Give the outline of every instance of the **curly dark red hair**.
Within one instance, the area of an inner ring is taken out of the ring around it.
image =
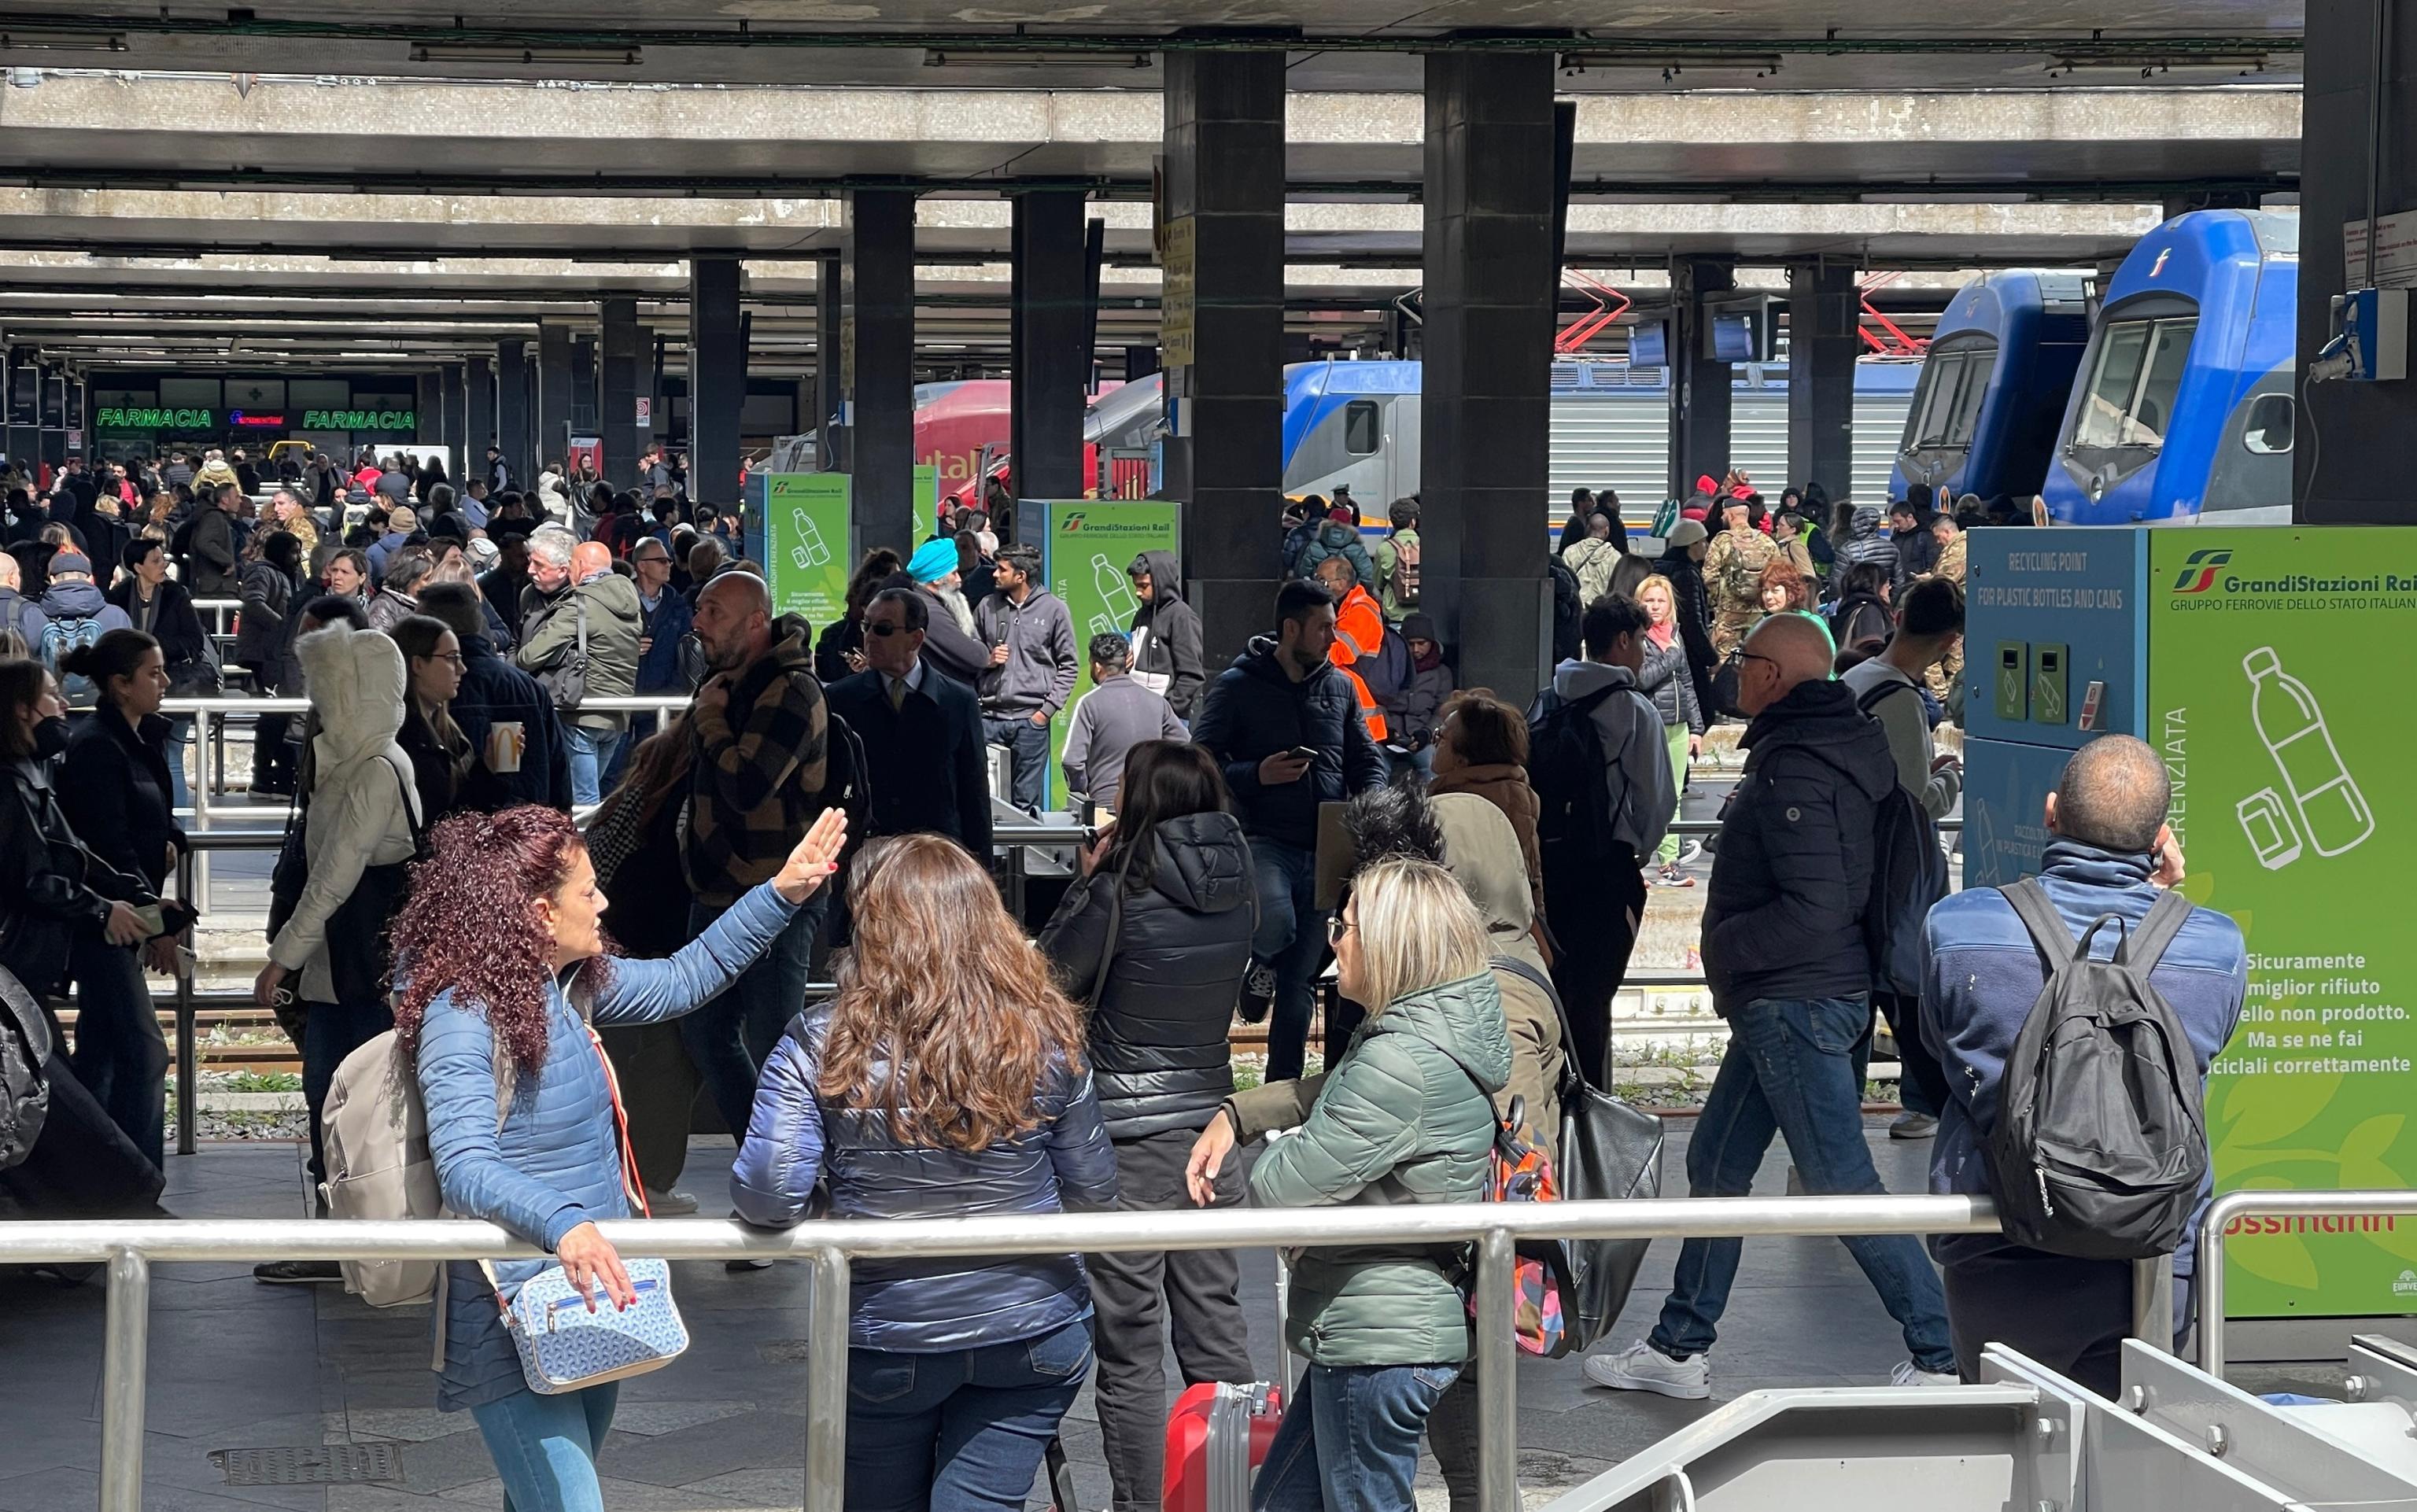
[[[585,847],[570,817],[551,808],[526,804],[493,814],[468,812],[452,815],[433,826],[428,856],[409,869],[410,891],[390,930],[395,976],[404,984],[395,1017],[398,1041],[405,1056],[415,1058],[428,1005],[446,990],[483,1010],[512,1066],[531,1072],[545,1061],[551,968],[549,942],[534,916],[534,902],[558,890]],[[591,993],[601,987],[610,963],[600,956],[581,964],[572,986]]]

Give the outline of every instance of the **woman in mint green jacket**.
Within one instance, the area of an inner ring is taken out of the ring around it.
[[[1482,918],[1452,874],[1428,862],[1391,857],[1362,869],[1331,930],[1342,994],[1375,1009],[1332,1068],[1315,1080],[1274,1084],[1228,1102],[1195,1144],[1189,1173],[1198,1202],[1237,1142],[1289,1126],[1298,1132],[1269,1146],[1250,1172],[1253,1201],[1264,1206],[1480,1202],[1494,1134],[1492,1095],[1509,1081],[1513,1052]],[[1421,1428],[1439,1397],[1456,1377],[1468,1350],[1465,1246],[1375,1245],[1306,1249],[1296,1254],[1285,1326],[1287,1341],[1307,1362],[1253,1492],[1260,1512],[1409,1512]]]

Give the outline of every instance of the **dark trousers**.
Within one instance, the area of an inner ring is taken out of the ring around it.
[[[2121,1391],[2121,1352],[2133,1322],[2133,1279],[2129,1262],[2077,1259],[2009,1246],[1997,1254],[1970,1261],[1961,1259],[1942,1268],[1949,1335],[1959,1375],[1968,1383],[1977,1382],[1979,1358],[1985,1345],[1999,1342],[2106,1399],[2115,1399]],[[2193,1290],[2187,1278],[2177,1278],[2173,1292],[2172,1331],[2177,1351],[2183,1349],[2193,1322]]]
[[[258,716],[253,734],[251,786],[266,791],[291,793],[295,780],[295,764],[299,748],[287,739],[293,717],[283,713],[265,713]],[[255,669],[255,684],[266,693],[268,681]]]
[[[158,1217],[165,1216],[158,1205],[164,1181],[157,1164],[144,1156],[80,1081],[68,1062],[54,1051],[46,1063],[51,1102],[36,1142],[22,1164],[0,1173],[0,1218],[60,1218],[85,1217]]]
[[[348,1054],[394,1025],[391,1011],[385,1004],[355,1005],[306,1003],[307,1021],[303,1037],[303,1087],[308,1111],[312,1151],[309,1168],[314,1190],[326,1179],[321,1111],[335,1073]]]
[[[1247,1328],[1239,1297],[1239,1271],[1235,1252],[1222,1249],[1087,1255],[1095,1310],[1096,1404],[1116,1512],[1153,1512],[1161,1505],[1166,1411],[1163,1325],[1170,1323],[1177,1364],[1186,1385],[1208,1382],[1246,1383],[1257,1379],[1247,1351]],[[1115,1142],[1119,1184],[1118,1210],[1178,1211],[1193,1207],[1184,1187],[1184,1166],[1198,1131],[1186,1128]],[[1239,1161],[1229,1160],[1219,1179],[1216,1206],[1238,1205],[1241,1199]]]
[[[146,1160],[164,1169],[165,1074],[170,1059],[140,962],[133,948],[110,945],[96,930],[79,928],[70,945],[69,965],[78,1015],[73,1050],[68,1059],[77,1078]]]
[[[1634,850],[1616,844],[1612,854],[1579,876],[1556,875],[1559,868],[1546,871],[1547,918],[1555,944],[1551,977],[1570,1020],[1576,1066],[1593,1086],[1608,1091],[1612,1081],[1608,1063],[1612,999],[1621,984],[1634,949],[1648,895]]]
[[[1258,915],[1253,948],[1255,960],[1272,969],[1277,982],[1269,1028],[1266,1079],[1270,1081],[1299,1078],[1304,1067],[1306,1040],[1315,1005],[1315,983],[1327,948],[1327,914],[1315,909],[1315,853],[1263,837],[1251,838]]]
[[[804,1004],[813,942],[827,912],[831,889],[824,888],[791,918],[766,951],[721,993],[699,1009],[675,1021],[694,1067],[733,1138],[744,1141],[760,1068]],[[690,932],[693,939],[719,918],[725,906],[695,902],[691,905]]]
[[[1944,1069],[1921,1037],[1918,997],[1876,991],[1874,997],[1895,1040],[1901,1070],[1899,1100],[1907,1111],[1937,1117],[1945,1107],[1949,1094]]]
[[[678,1021],[600,1031],[620,1087],[631,1147],[643,1185],[651,1191],[667,1192],[673,1188],[683,1170],[697,1093],[703,1082],[683,1039]]]
[[[982,720],[985,743],[1008,748],[1011,758],[1011,803],[1027,813],[1038,814],[1043,801],[1050,739],[1049,725],[1033,723],[1030,710],[996,714],[985,711]]]

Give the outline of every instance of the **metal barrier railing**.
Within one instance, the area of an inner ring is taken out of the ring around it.
[[[2246,1218],[2314,1218],[2417,1216],[2417,1190],[2382,1190],[2292,1191],[2244,1189],[2216,1197],[2201,1218],[2196,1255],[2195,1287],[2199,1369],[2220,1379],[2226,1369],[2226,1232],[2234,1222]]]
[[[1711,1199],[1060,1214],[926,1219],[813,1221],[777,1234],[726,1220],[611,1220],[598,1228],[623,1253],[675,1260],[803,1259],[813,1268],[808,1314],[804,1512],[844,1512],[850,1271],[855,1260],[1376,1244],[1474,1244],[1477,1258],[1475,1360],[1478,1382],[1481,1506],[1487,1512],[1517,1512],[1516,1348],[1512,1320],[1517,1239],[1913,1235],[1999,1232],[1993,1205],[1982,1198],[1883,1196]],[[152,1263],[293,1260],[457,1260],[537,1257],[541,1253],[493,1223],[453,1220],[255,1220],[28,1221],[0,1225],[0,1263],[106,1263],[99,1498],[100,1512],[141,1512],[151,1272]]]

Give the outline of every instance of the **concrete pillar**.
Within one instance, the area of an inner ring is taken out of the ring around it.
[[[2297,441],[2321,443],[2294,446],[2293,521],[2302,523],[2417,522],[2406,478],[2407,437],[2417,429],[2417,382],[2298,382],[2332,335],[2331,299],[2348,291],[2343,225],[2368,216],[2370,99],[2379,63],[2383,97],[2378,125],[2383,137],[2374,209],[2379,217],[2417,206],[2417,156],[2407,149],[2417,122],[2417,15],[2393,7],[2379,45],[2375,34],[2376,8],[2364,0],[2315,0],[2305,8],[2298,310],[2298,360],[2290,386],[2305,395]]]
[[[1084,190],[1053,189],[1016,194],[1012,201],[1011,314],[1011,479],[1017,496],[1039,499],[1078,498],[1084,494],[1083,424],[1092,344],[1093,312],[1087,271]]]
[[[601,301],[601,340],[597,376],[599,426],[602,453],[600,474],[620,491],[635,486],[637,459],[648,433],[636,423],[637,401],[650,381],[643,367],[652,356],[641,349],[643,332],[637,322],[637,303],[633,297],[615,297]]]
[[[1285,109],[1284,57],[1279,53],[1185,52],[1164,53],[1164,200],[1168,218],[1191,219],[1194,265],[1193,357],[1190,365],[1168,365],[1165,390],[1176,430],[1164,446],[1163,494],[1185,505],[1186,597],[1203,618],[1208,665],[1221,668],[1255,634],[1272,630],[1272,596],[1281,563]]]
[[[1436,617],[1445,643],[1456,648],[1463,685],[1491,687],[1518,706],[1529,702],[1550,659],[1551,594],[1546,570],[1551,359],[1556,323],[1553,60],[1550,55],[1446,53],[1425,58],[1423,367],[1421,434],[1422,611]]]
[[[465,457],[465,476],[473,476],[484,468],[486,448],[497,442],[496,386],[493,359],[481,355],[467,358],[464,365],[466,415]]]
[[[741,410],[745,397],[747,355],[740,339],[740,261],[734,257],[697,257],[691,262],[690,321],[688,343],[689,486],[692,499],[723,507],[737,503]]]
[[[545,323],[540,326],[536,380],[536,428],[531,449],[531,476],[552,462],[565,460],[572,407],[571,333],[566,325]]]
[[[1735,288],[1734,263],[1720,260],[1679,259],[1671,270],[1673,314],[1669,338],[1671,368],[1670,493],[1682,500],[1692,494],[1696,477],[1708,474],[1718,483],[1731,463],[1732,365],[1701,355],[1704,335],[1703,296]]]
[[[914,280],[915,195],[910,189],[853,190],[847,198],[843,297],[842,357],[853,408],[851,437],[852,510],[862,549],[885,546],[909,552],[919,541],[913,485]]]
[[[495,374],[496,441],[517,486],[533,488],[539,471],[530,439],[529,366],[525,341],[517,339],[498,341]]]
[[[1792,265],[1788,271],[1788,468],[1785,480],[1757,480],[1771,499],[1787,484],[1819,483],[1832,502],[1851,498],[1851,451],[1855,367],[1859,347],[1860,304],[1853,267],[1816,262]]]
[[[442,443],[453,452],[453,473],[457,477],[468,476],[468,458],[464,448],[466,423],[464,373],[461,364],[449,364],[441,370]]]
[[[600,416],[598,405],[598,336],[582,332],[574,335],[571,341],[570,370],[572,402],[571,431],[580,435],[597,435]]]
[[[844,275],[841,255],[829,252],[816,259],[816,370],[810,388],[800,389],[801,424],[816,433],[820,466],[825,470],[846,470],[847,461],[841,447],[837,418],[845,405],[844,365],[841,352],[844,320]]]
[[[433,370],[418,373],[416,381],[416,439],[425,444],[442,444],[443,383],[440,373]],[[349,457],[341,460],[349,462]]]

